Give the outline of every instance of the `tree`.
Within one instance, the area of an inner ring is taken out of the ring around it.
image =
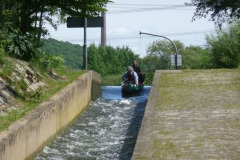
[[[240,64],[240,28],[238,22],[237,22],[227,26],[225,29],[221,30],[216,30],[215,34],[211,34],[206,37],[207,42],[210,46],[210,51],[211,51],[214,68],[237,68]]]
[[[3,4],[1,4],[3,9],[2,14],[2,18],[8,18],[5,20],[12,20],[20,29],[24,35],[32,29],[34,22],[40,22],[44,23],[43,20],[49,22],[54,28],[59,23],[64,22],[66,15],[74,17],[92,17],[99,16],[100,12],[106,11],[106,4],[111,1],[107,0],[97,0],[93,1],[85,0],[78,1],[74,0],[63,0],[59,1],[51,0],[14,0],[10,1],[8,0],[4,0]],[[13,15],[6,17],[6,11]],[[56,22],[53,18],[57,18]]]
[[[14,35],[14,37],[20,37],[24,39],[28,39],[32,44],[34,49],[41,45],[40,40],[41,37],[47,35],[48,31],[43,27],[45,23],[50,23],[56,30],[58,25],[66,21],[66,16],[76,17],[77,18],[88,17],[92,17],[99,16],[100,12],[106,11],[106,4],[111,0],[96,0],[92,1],[88,0],[58,0],[60,1],[52,0],[2,0],[0,4],[1,11],[0,14],[0,36],[5,35],[10,35],[12,34],[7,27],[6,23],[11,22],[12,30],[19,30],[19,35]],[[10,38],[12,37],[6,37],[4,41],[9,41],[7,48],[11,47],[12,48],[20,48],[23,53],[20,53],[17,55],[23,55],[21,58],[24,60],[29,60],[34,56],[35,52],[26,52],[23,45],[17,41]],[[17,49],[13,49],[14,53],[19,53],[16,50]],[[1,42],[1,38],[0,41],[1,44],[7,42]],[[18,42],[13,44],[12,42]]]
[[[159,40],[155,41],[147,47],[147,56],[143,58],[145,68],[148,70],[150,69],[147,67],[150,67],[152,71],[155,71],[157,69],[169,69],[170,67],[170,55],[175,55],[176,53],[176,51],[174,45],[170,42],[166,40]],[[184,46],[182,42],[174,40],[175,41],[173,41],[177,48],[179,54],[181,54],[181,53],[184,48]],[[150,63],[153,62],[152,64],[148,64],[146,63]],[[151,60],[155,59],[154,60],[154,61]]]
[[[111,1],[107,0],[98,0],[92,1],[84,0],[80,1],[72,0],[60,0],[62,1],[48,0],[4,0],[0,5],[2,11],[0,14],[0,22],[2,26],[6,22],[13,22],[16,27],[20,29],[23,35],[29,35],[27,36],[38,37],[33,40],[39,40],[41,36],[47,34],[47,30],[43,28],[44,23],[48,23],[56,29],[58,25],[66,21],[66,16],[79,17],[77,18],[86,17],[92,17],[99,16],[100,12],[106,11],[106,4]]]
[[[208,48],[203,48],[199,46],[193,46],[191,45],[187,47],[182,51],[182,64],[181,68],[184,69],[208,69],[212,68],[212,55],[210,53]]]
[[[209,13],[211,16],[210,20],[212,21],[221,28],[222,24],[228,19],[232,19],[235,18],[239,19],[240,17],[240,1],[238,0],[193,0],[189,3],[185,3],[186,5],[195,6],[197,7],[193,17],[192,19],[193,21],[197,19],[198,18],[202,18],[202,17],[206,18]]]
[[[88,48],[88,68],[97,72],[101,74],[103,77],[107,75],[113,75],[122,74],[126,71],[128,66],[132,65],[132,60],[135,60],[141,64],[141,59],[140,61],[139,55],[134,54],[129,48],[129,47],[122,46],[124,47],[118,47],[114,48],[110,46],[105,46],[107,47],[103,48],[102,45],[96,46],[95,44],[91,44]]]

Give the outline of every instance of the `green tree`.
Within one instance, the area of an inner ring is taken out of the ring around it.
[[[212,68],[212,55],[210,53],[208,48],[203,48],[199,46],[193,46],[191,45],[187,47],[182,51],[182,64],[181,68],[184,69],[207,69]]]
[[[227,26],[225,29],[221,30],[216,30],[215,33],[208,35],[206,39],[208,44],[210,45],[210,50],[213,57],[212,59],[213,67],[216,68],[236,68],[239,66],[240,62],[240,30],[239,23],[237,22]]]
[[[56,1],[54,0],[30,0],[32,1],[26,0],[3,0],[3,3],[1,3],[2,12],[0,17],[6,21],[10,21],[14,22],[17,27],[19,27],[23,34],[25,35],[33,29],[33,25],[37,20],[37,22],[46,23],[43,21],[49,22],[53,27],[57,27],[58,24],[64,22],[66,15],[74,17],[92,17],[99,16],[100,12],[106,11],[106,4],[111,1],[107,0],[97,0],[93,1],[81,0],[83,1],[69,0]]]
[[[170,42],[166,40],[158,40],[149,45],[147,49],[147,53],[148,55],[143,59],[144,63],[144,68],[146,68],[148,70],[147,68],[150,67],[151,70],[154,71],[158,69],[170,69],[170,56],[176,54],[176,51],[174,45]],[[184,46],[182,42],[175,40],[173,42],[176,46],[179,54],[181,54],[184,49]],[[148,64],[151,63],[152,61],[152,64]]]
[[[28,41],[33,44],[33,47],[36,48],[41,45],[40,38],[48,34],[48,30],[44,28],[44,24],[48,23],[56,29],[59,24],[66,22],[66,16],[77,17],[75,18],[92,17],[99,16],[100,12],[106,11],[106,4],[112,1],[108,0],[93,0],[95,1],[83,0],[79,1],[73,0],[63,0],[59,1],[51,0],[2,0],[0,4],[1,11],[0,14],[0,35],[6,36],[4,41],[11,41],[7,43],[8,47],[6,48],[10,48],[10,52],[14,51],[18,55],[23,55],[20,59],[26,60],[30,60],[33,56],[35,52],[24,51],[26,47],[29,48],[29,45],[24,44],[19,41],[18,40],[16,44],[16,37],[25,39],[28,38]],[[14,30],[19,30],[18,35],[14,37],[9,37],[12,33],[9,29],[7,23],[11,22]],[[23,52],[18,54],[18,51],[14,48],[18,48],[18,50],[22,50]],[[0,38],[0,43],[5,43],[7,42],[3,42]]]
[[[96,44],[91,44],[88,48],[88,68],[89,70],[93,70],[99,73],[103,76],[107,75],[108,69],[112,69],[111,68],[107,68],[107,67],[104,60],[106,57],[105,55],[106,53],[103,47],[99,45],[99,46],[94,45]]]
[[[126,70],[128,66],[132,65],[132,60],[137,60],[141,65],[141,60],[138,55],[134,54],[129,47],[125,46],[121,47],[117,47],[115,48],[111,46],[106,46],[104,49],[101,45],[97,46],[95,44],[91,44],[88,49],[88,69],[94,70],[95,71],[101,74],[103,77],[108,75],[112,75],[123,74]]]

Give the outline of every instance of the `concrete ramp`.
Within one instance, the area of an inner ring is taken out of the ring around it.
[[[135,147],[132,160],[141,160],[145,159],[150,160],[154,159],[175,160],[183,159],[184,160],[193,160],[197,159],[201,160],[212,159],[218,160],[223,159],[227,159],[236,160],[240,158],[240,97],[240,69],[236,70],[209,70],[175,71],[156,71],[147,104],[140,130]]]

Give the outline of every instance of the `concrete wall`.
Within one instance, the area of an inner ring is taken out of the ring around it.
[[[22,119],[10,126],[9,130],[4,131],[0,133],[0,160],[23,160],[32,156],[48,142],[53,139],[56,134],[64,129],[70,123],[87,107],[89,103],[92,99],[94,100],[100,96],[101,92],[101,76],[97,73],[93,71],[89,71],[81,76],[76,80],[70,84],[48,100],[44,102],[37,107]]]

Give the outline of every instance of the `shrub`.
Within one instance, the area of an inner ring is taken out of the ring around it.
[[[11,57],[15,57],[20,59],[23,60],[28,61],[32,59],[34,57],[35,53],[35,49],[33,44],[29,41],[27,37],[22,34],[20,30],[14,27],[13,25],[9,24],[7,25],[8,29],[9,35],[5,45],[6,45],[6,51]]]
[[[44,52],[40,50],[37,50],[37,56],[30,61],[31,65],[36,67],[43,71],[50,71],[52,69],[59,68],[63,68],[65,67],[65,63],[66,61],[62,58],[58,56],[54,56],[48,53]]]
[[[216,68],[237,68],[240,64],[240,45],[239,40],[240,42],[240,35],[239,37],[240,32],[239,23],[233,23],[226,28],[222,30],[216,30],[215,34],[208,35],[207,37],[207,41],[210,46],[211,53],[213,58],[212,59],[213,67]]]

